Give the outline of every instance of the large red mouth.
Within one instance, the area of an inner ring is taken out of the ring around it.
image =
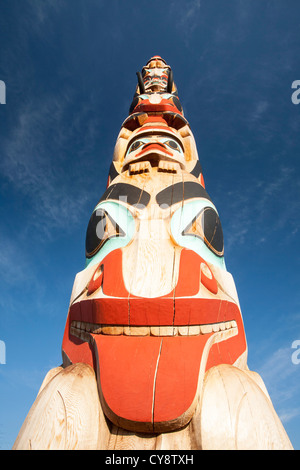
[[[182,250],[178,283],[175,289],[166,296],[151,299],[132,296],[126,289],[122,277],[122,250],[114,250],[102,261],[103,269],[103,277],[93,285],[89,295],[84,294],[73,303],[70,308],[63,343],[63,351],[71,362],[88,362],[95,370],[98,378],[99,392],[103,408],[107,416],[116,424],[125,428],[148,432],[160,432],[169,429],[170,425],[180,427],[190,420],[196,404],[198,391],[205,371],[215,365],[222,363],[233,364],[246,349],[246,343],[241,313],[236,303],[216,297],[197,297],[199,289],[201,272],[200,265],[203,260],[196,254],[188,250]],[[189,277],[192,269],[193,277]]]

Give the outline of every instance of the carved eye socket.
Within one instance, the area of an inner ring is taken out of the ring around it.
[[[226,270],[224,255],[223,233],[219,217],[215,207],[207,198],[199,198],[186,203],[180,208],[175,211],[171,219],[171,233],[174,240],[178,245],[194,251],[200,255],[207,262]]]
[[[163,143],[168,146],[174,150],[181,151],[181,149],[175,140],[168,140]]]
[[[114,201],[101,201],[96,207],[90,219],[86,234],[86,266],[94,265],[100,262],[112,251],[125,246],[130,242],[135,232],[135,221],[131,213],[125,206]]]
[[[219,217],[217,213],[212,207],[206,207],[197,214],[197,215],[186,227],[183,231],[181,235],[190,236],[194,236],[203,239],[207,247],[212,251],[218,256],[223,256],[224,252],[224,248],[223,233],[221,223]]]
[[[98,208],[92,215],[89,222],[86,235],[86,257],[89,258],[93,257],[103,246],[108,240],[114,237],[124,237],[125,233],[107,212],[101,208]]]
[[[136,150],[143,145],[144,142],[139,140],[138,140],[134,142],[130,147],[128,151],[128,153],[130,153]]]

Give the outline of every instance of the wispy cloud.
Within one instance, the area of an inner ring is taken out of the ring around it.
[[[52,11],[58,11],[61,7],[62,3],[58,0],[43,0],[43,3],[38,0],[28,0],[28,2],[31,6],[33,10],[36,14],[37,19],[41,22],[45,21],[47,15]]]
[[[181,17],[180,18],[180,22],[182,26],[186,27],[190,26],[193,30],[196,26],[196,16],[200,10],[201,4],[201,0],[191,0],[184,3],[184,11]]]
[[[43,256],[36,262],[36,252],[30,250],[25,242],[22,243],[21,236],[11,239],[9,235],[6,235],[0,232],[0,279],[1,285],[0,308],[1,313],[0,324],[0,339],[7,341],[13,334],[12,325],[17,325],[23,322],[26,329],[30,323],[32,327],[39,316],[51,318],[56,318],[61,309],[61,304],[58,300],[60,297],[60,273],[57,274],[57,286],[54,287],[53,281],[49,282],[52,274],[52,269],[44,269],[45,263]],[[56,290],[56,294],[54,297],[52,289]],[[19,331],[16,336],[24,334]],[[68,274],[65,270],[65,280]]]
[[[251,240],[251,245],[265,242],[267,238],[271,233],[274,235],[280,230],[284,230],[284,235],[281,243],[285,243],[296,235],[300,227],[300,222],[297,215],[300,209],[300,200],[295,197],[298,191],[298,184],[294,169],[290,166],[281,165],[278,168],[275,175],[264,175],[264,179],[257,180],[250,185],[244,185],[244,187],[237,185],[236,189],[228,192],[227,197],[229,202],[228,208],[224,214],[224,221],[226,225],[226,235],[225,242],[228,250],[237,245],[241,245]]]
[[[264,100],[258,100],[258,101],[254,103],[254,108],[252,112],[250,112],[248,117],[249,121],[254,122],[252,123],[257,123],[257,121],[261,120],[265,114],[269,107],[269,105],[268,101]]]
[[[11,239],[0,232],[0,244],[1,248],[0,253],[0,275],[2,288],[4,285],[16,287],[20,283],[25,288],[29,286],[34,289],[38,284],[37,279],[32,270],[32,265],[30,265],[30,261],[21,246],[13,241]],[[17,269],[15,260],[18,260]],[[3,294],[2,299],[3,301]]]
[[[199,15],[201,7],[201,0],[187,0],[184,2],[173,1],[170,5],[170,9],[172,17],[175,18],[176,16],[176,25],[178,33],[182,35],[185,45],[188,46],[192,37],[192,33],[194,32],[197,27],[199,23]]]
[[[270,394],[272,400],[283,423],[286,423],[296,417],[300,417],[300,410],[298,397],[299,391],[299,381],[300,367],[292,363],[291,357],[293,350],[289,347],[281,347],[276,350],[265,360],[263,365],[257,372],[260,374],[264,381]]]
[[[31,224],[35,224],[44,232],[49,234],[49,230],[63,227],[67,230],[77,223],[82,214],[87,201],[87,195],[84,190],[84,185],[80,184],[80,180],[85,176],[80,172],[81,168],[80,162],[68,169],[67,162],[68,153],[74,148],[73,143],[77,144],[74,158],[78,163],[85,158],[91,150],[95,141],[97,122],[92,119],[86,124],[85,120],[88,112],[88,104],[80,108],[80,113],[74,113],[71,117],[73,97],[71,92],[66,92],[62,95],[36,98],[21,108],[14,127],[2,146],[2,159],[0,165],[0,169],[3,175],[15,189],[27,197],[32,208],[30,219]]]

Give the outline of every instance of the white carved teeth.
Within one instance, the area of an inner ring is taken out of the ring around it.
[[[130,174],[141,173],[147,173],[151,171],[151,163],[148,161],[139,161],[141,162],[131,163],[129,166],[129,168]]]
[[[223,331],[237,329],[237,324],[235,320],[221,322],[210,324],[197,325],[177,326],[139,326],[117,325],[101,325],[92,323],[77,321],[72,321],[70,331],[71,334],[85,341],[87,341],[91,338],[89,333],[97,334],[112,335],[121,336],[119,335],[132,336],[190,336],[203,335]]]
[[[169,161],[160,160],[158,166],[158,171],[164,172],[177,173],[178,173],[180,169],[180,165],[178,163]]]

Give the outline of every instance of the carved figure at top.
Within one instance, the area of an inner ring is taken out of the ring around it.
[[[159,56],[153,56],[148,62],[141,72],[137,72],[138,83],[134,97],[129,110],[129,114],[144,112],[174,112],[183,116],[182,108],[178,97],[177,88],[174,82],[172,68]]]

